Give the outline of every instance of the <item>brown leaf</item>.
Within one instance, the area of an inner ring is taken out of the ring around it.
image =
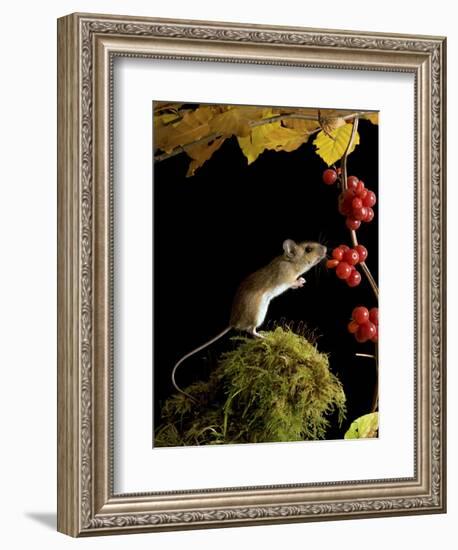
[[[325,134],[330,135],[336,130],[346,124],[346,121],[341,117],[333,117],[323,116],[323,113],[321,113],[320,120],[320,125],[322,129]]]

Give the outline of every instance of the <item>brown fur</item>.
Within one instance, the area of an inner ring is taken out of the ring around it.
[[[269,303],[272,298],[280,294],[289,288],[296,288],[295,284],[299,276],[306,272],[323,258],[326,252],[326,248],[316,243],[304,242],[297,244],[289,240],[284,242],[284,251],[283,255],[275,258],[266,266],[248,276],[240,285],[234,297],[230,321],[231,328],[252,332],[259,326],[259,310],[265,300]],[[313,247],[313,251],[305,252],[309,247]],[[264,315],[261,322],[264,320]]]

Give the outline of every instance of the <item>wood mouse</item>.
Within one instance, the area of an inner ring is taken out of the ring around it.
[[[246,277],[239,286],[235,294],[232,306],[229,325],[215,337],[182,357],[174,366],[171,377],[173,385],[176,390],[194,400],[194,398],[182,390],[175,381],[176,370],[185,360],[214,343],[232,329],[247,332],[253,336],[262,338],[263,336],[257,332],[257,328],[264,322],[270,301],[290,288],[295,289],[302,287],[306,281],[302,276],[321,261],[326,255],[327,250],[325,246],[315,242],[308,241],[297,243],[290,239],[283,241],[283,254],[275,258],[264,267]]]

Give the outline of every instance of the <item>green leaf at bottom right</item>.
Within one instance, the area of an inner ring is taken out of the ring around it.
[[[379,418],[378,412],[374,412],[362,416],[353,421],[349,428],[345,434],[344,439],[374,438],[378,436]]]

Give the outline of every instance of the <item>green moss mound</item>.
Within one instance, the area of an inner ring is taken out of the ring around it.
[[[194,383],[184,390],[195,399],[176,393],[165,402],[162,412],[164,423],[156,429],[154,445],[158,447],[190,445],[294,441],[325,439],[331,413],[337,412],[338,423],[342,422],[345,416],[345,395],[340,381],[329,369],[328,355],[319,352],[314,344],[287,328],[278,327],[273,331],[265,333],[263,339],[236,337],[240,344],[236,349],[222,355],[218,365],[207,382]]]

